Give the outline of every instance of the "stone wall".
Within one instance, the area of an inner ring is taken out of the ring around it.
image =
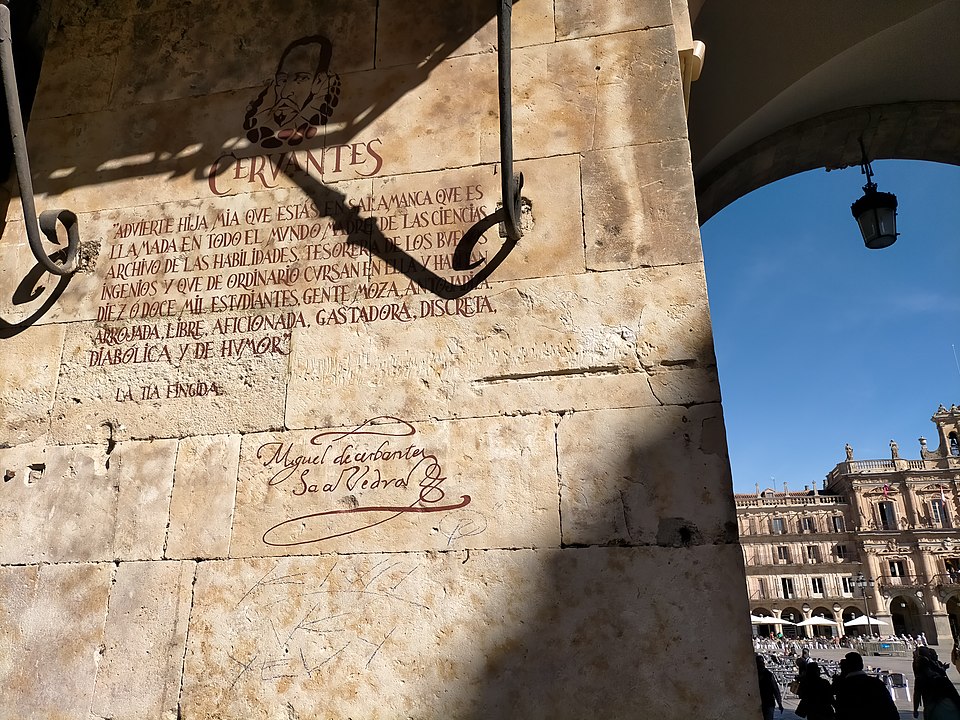
[[[0,718],[621,718],[754,718],[757,701],[734,511],[704,281],[671,2],[520,0],[513,13],[513,85],[516,170],[524,173],[523,238],[515,247],[497,229],[500,184],[495,3],[397,0],[100,3],[89,0],[56,6],[29,135],[40,208],[69,207],[80,217],[81,268],[66,281],[39,272],[26,246],[19,206],[11,203],[0,245],[2,404],[0,587]]]

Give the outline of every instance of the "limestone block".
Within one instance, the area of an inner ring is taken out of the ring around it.
[[[31,253],[22,221],[7,220],[0,243],[0,261],[2,268],[0,275],[0,330],[12,333],[34,325],[47,324],[78,319],[93,306],[92,301],[98,294],[100,283],[89,265],[88,258],[95,262],[99,251],[98,243],[91,241],[89,233],[81,237],[81,255],[84,265],[70,276],[54,277],[42,268]],[[22,217],[19,198],[13,197],[9,213]],[[52,254],[56,246],[44,243]]]
[[[34,440],[48,430],[64,337],[64,326],[34,327],[15,335],[0,340],[0,440],[7,444],[18,444]]]
[[[0,489],[0,513],[6,539],[0,545],[0,563],[61,562],[113,560],[114,523],[116,519],[117,478],[104,467],[105,448],[98,446],[45,446],[39,443],[0,450],[0,469],[5,474]]]
[[[251,11],[261,16],[263,22],[252,22],[248,12],[231,12],[227,3],[220,1],[178,6],[176,10],[160,9],[137,13],[128,27],[130,31],[118,54],[118,74],[114,82],[113,103],[115,107],[143,104],[196,95],[203,95],[266,84],[273,81],[283,49],[295,40],[312,35],[324,35],[335,44],[329,66],[330,72],[343,73],[372,67],[376,9],[375,0],[345,0],[321,3],[290,3],[283,0],[266,0]]]
[[[497,44],[496,4],[478,0],[470,0],[453,4],[442,0],[386,0],[379,4],[378,27],[386,30],[378,35],[377,67],[442,61],[446,57],[495,52]],[[513,6],[511,24],[512,48],[555,41],[553,0],[524,0]]]
[[[669,0],[648,0],[644,2],[622,3],[612,3],[605,0],[557,0],[555,4],[556,12],[557,38],[561,39],[617,33],[668,25],[672,24],[672,11]]]
[[[162,557],[169,512],[174,470],[177,454],[177,440],[156,440],[147,442],[123,442],[118,444],[112,461],[119,483],[114,552],[119,559],[158,559]]]
[[[117,59],[122,43],[128,41],[132,31],[130,22],[122,17],[101,17],[73,24],[54,21],[48,33],[44,54],[45,71],[41,75],[34,104],[31,110],[31,118],[52,118],[101,110],[109,106],[113,83],[117,68]],[[46,72],[49,67],[56,67],[58,72]],[[69,3],[76,8],[82,3]],[[116,6],[121,3],[103,3]]]
[[[723,424],[720,405],[699,405],[691,407],[646,408],[578,413],[563,418],[558,427],[558,451],[561,482],[561,508],[564,543],[589,544],[622,543],[680,546],[732,542],[736,540],[736,525]]]
[[[179,443],[170,511],[170,518],[165,555],[171,558],[199,558],[226,557],[229,549],[241,440],[239,435],[187,437]]]
[[[3,637],[4,649],[0,654],[0,680],[6,689],[0,696],[0,714],[9,715],[15,703],[21,699],[9,692],[8,682],[19,672],[20,659],[16,650],[27,646],[27,636],[22,621],[31,605],[36,587],[39,566],[0,566],[0,637]]]
[[[315,552],[442,550],[469,548],[555,546],[560,542],[553,418],[544,415],[452,422],[413,424],[394,418],[377,418],[357,427],[318,431],[262,434],[244,436],[230,555],[234,557]]]
[[[0,607],[13,609],[2,622],[13,625],[11,634],[4,633],[5,655],[11,655],[12,663],[1,662],[0,718],[66,718],[87,717],[93,695],[110,583],[111,565],[64,564],[0,569]]]
[[[117,346],[107,338],[107,331],[94,327],[93,323],[71,323],[67,332],[62,370],[54,412],[53,435],[66,441],[90,440],[104,422],[109,422],[123,438],[144,438],[251,430],[277,426],[282,422],[289,340],[282,332],[259,334],[255,342],[248,334],[232,332],[200,337],[195,340],[191,336],[167,337],[168,330],[176,336],[177,319],[170,322],[123,322],[133,337],[138,331],[143,339]]]
[[[429,290],[435,275],[457,282],[465,279],[466,271],[453,269],[451,260],[460,237],[482,218],[493,215],[501,204],[501,176],[496,165],[377,178],[373,182],[373,197],[387,201],[395,197],[410,197],[421,203],[397,211],[366,212],[384,219],[377,222],[381,233],[391,240],[392,253],[372,256],[374,261],[385,260],[386,266],[372,275],[371,280],[398,280],[398,273],[413,259],[424,266],[423,281],[412,271],[404,274]],[[523,217],[524,237],[510,252],[494,272],[498,280],[539,277],[581,273],[585,270],[578,159],[572,156],[520,162],[515,165],[516,172],[523,173],[525,180],[524,198],[529,205]],[[499,253],[505,242],[496,224],[484,234],[473,255],[476,261],[484,257],[488,263]],[[380,244],[375,235],[370,242],[375,246]]]
[[[746,611],[746,602],[704,603],[691,613],[690,598],[742,596],[739,547],[730,545],[690,548],[593,548],[558,550],[509,550],[462,553],[420,553],[214,561],[198,566],[193,618],[186,655],[182,699],[184,720],[212,717],[255,720],[275,717],[277,707],[298,717],[431,718],[469,717],[689,719],[691,710],[715,720],[742,720],[751,716],[758,702],[755,679],[742,671],[752,662],[752,649],[745,632],[716,643],[717,628],[737,627]]]
[[[720,402],[720,387],[716,366],[710,366],[701,368],[670,367],[650,374],[650,384],[653,393],[662,405],[689,405]]]
[[[110,594],[109,607],[104,630],[104,647],[97,677],[92,710],[94,715],[115,720],[150,718],[173,720],[178,717],[180,682],[190,612],[195,562],[133,562],[119,564]]]
[[[116,445],[48,446],[38,443],[0,450],[0,470],[5,474],[0,488],[0,512],[7,541],[0,545],[0,563],[57,562],[83,562],[133,558],[158,558],[162,554],[176,446],[175,440],[152,443],[123,442]]]
[[[513,53],[513,134],[516,158],[540,157],[654,142],[686,137],[686,125],[678,62],[672,28],[663,28],[574,40],[520,49]],[[499,116],[494,113],[484,118],[482,160],[491,160],[499,155]]]
[[[649,404],[646,376],[616,377],[665,364],[693,363],[712,364],[709,323],[701,268],[695,265],[624,273],[602,273],[492,284],[457,301],[435,302],[412,297],[408,302],[417,318],[411,321],[341,322],[334,316],[327,324],[295,329],[286,419],[287,427],[325,427],[366,420],[369,397],[377,397],[378,411],[413,421],[437,416],[437,407],[456,417],[566,409],[581,403],[609,403],[609,395],[564,399],[556,390],[570,377],[596,376],[592,390],[622,388],[633,382],[643,387],[628,393],[639,404]]]
[[[702,261],[696,210],[696,204],[688,142],[682,140],[586,153],[583,162],[583,192],[587,266],[592,269],[605,270]]]

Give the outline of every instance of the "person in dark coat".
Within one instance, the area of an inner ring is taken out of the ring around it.
[[[764,659],[760,654],[756,654],[756,661],[760,693],[762,716],[764,720],[773,720],[775,706],[778,706],[782,715],[783,709],[782,698],[779,686],[772,672],[766,668]]]
[[[836,679],[833,686],[835,697],[836,720],[900,720],[900,714],[885,684],[878,678],[865,674],[862,656],[856,652],[848,652],[841,662],[841,676]]]
[[[835,720],[835,714],[833,704],[833,695],[830,683],[820,675],[820,667],[816,662],[810,661],[803,668],[799,683],[798,694],[800,698],[800,702],[795,712],[798,716],[807,718],[807,720]]]
[[[924,709],[924,720],[960,720],[960,695],[946,674],[947,665],[939,661],[936,651],[929,647],[923,646],[916,649],[914,653],[913,668],[915,677],[914,684],[914,717],[919,717],[919,709],[921,701]]]

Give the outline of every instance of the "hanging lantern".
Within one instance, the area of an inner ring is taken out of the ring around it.
[[[864,195],[851,205],[851,211],[859,226],[865,246],[869,249],[880,249],[888,247],[896,241],[896,220],[897,198],[893,193],[879,192],[876,184],[872,182],[873,172],[865,153],[861,138],[861,148],[863,152],[861,170],[867,177],[867,183],[863,187]]]

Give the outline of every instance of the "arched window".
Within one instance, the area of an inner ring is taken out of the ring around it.
[[[958,440],[958,436],[957,432],[951,432],[949,436],[949,449],[950,455],[955,456],[960,456],[960,440]]]

